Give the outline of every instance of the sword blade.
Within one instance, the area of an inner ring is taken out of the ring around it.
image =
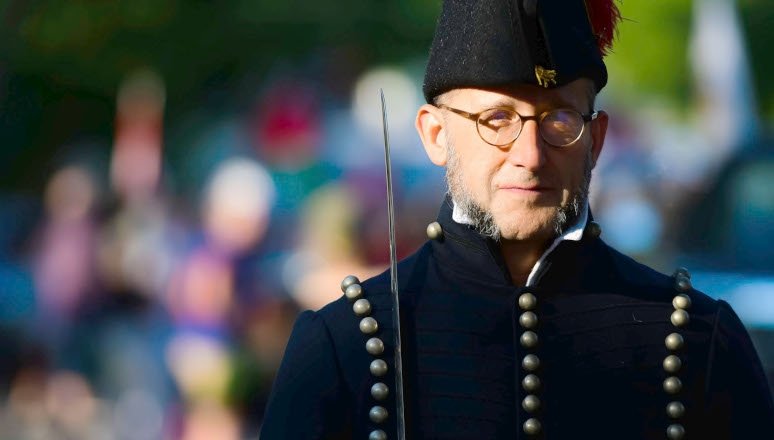
[[[391,292],[393,304],[393,312],[392,316],[394,329],[395,365],[396,418],[397,424],[398,440],[405,440],[405,429],[402,360],[400,326],[400,313],[399,309],[400,301],[398,289],[396,246],[394,219],[394,208],[390,151],[386,106],[384,92],[380,89],[380,94],[383,128],[385,159],[387,195],[390,260],[390,270]]]

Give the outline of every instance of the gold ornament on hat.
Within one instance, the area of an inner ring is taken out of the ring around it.
[[[538,85],[548,88],[551,85],[556,85],[556,79],[557,71],[550,69],[546,69],[542,66],[536,65],[535,68],[535,74],[537,79]]]

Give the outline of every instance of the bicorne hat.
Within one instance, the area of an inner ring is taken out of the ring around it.
[[[456,88],[469,87],[496,89],[516,84],[534,84],[545,87],[558,87],[582,77],[592,80],[598,93],[607,82],[607,71],[602,57],[610,49],[620,13],[612,0],[444,0],[431,48],[423,86],[424,97],[429,102],[442,93]]]

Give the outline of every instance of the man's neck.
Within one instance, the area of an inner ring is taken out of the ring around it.
[[[502,240],[500,243],[501,252],[507,267],[513,283],[518,286],[522,286],[526,285],[530,274],[538,261],[554,240],[550,239],[540,240],[536,239],[534,240]]]

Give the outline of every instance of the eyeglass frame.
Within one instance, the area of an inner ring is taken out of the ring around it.
[[[486,143],[499,148],[514,142],[520,135],[524,127],[524,121],[534,120],[538,125],[538,131],[542,139],[548,144],[556,148],[564,148],[578,141],[583,135],[587,123],[597,119],[600,110],[594,110],[590,113],[582,113],[576,110],[569,108],[560,108],[543,111],[540,115],[524,116],[510,108],[504,107],[496,107],[488,108],[476,113],[472,113],[451,107],[444,104],[440,104],[436,107],[448,110],[463,117],[475,122],[478,136]],[[546,140],[540,127],[543,120],[549,113],[561,110],[565,110],[574,112],[581,116],[584,123],[579,134],[576,138],[564,145],[555,145]],[[491,110],[505,110],[516,114],[521,122],[521,124],[518,131],[513,139],[503,144],[495,144],[486,140],[481,133],[479,123],[479,116]]]

